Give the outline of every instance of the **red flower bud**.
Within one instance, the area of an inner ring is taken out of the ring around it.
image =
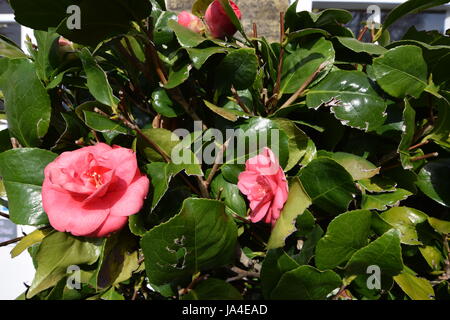
[[[204,27],[202,21],[196,16],[187,11],[182,11],[178,16],[178,23],[183,26],[190,29],[192,31],[197,33],[201,33],[204,31]]]
[[[214,0],[207,9],[205,16],[205,21],[209,28],[211,35],[216,38],[223,38],[226,36],[230,37],[235,34],[237,30],[227,15],[219,0]],[[230,0],[230,4],[239,20],[241,18],[241,13],[239,8],[234,2]]]

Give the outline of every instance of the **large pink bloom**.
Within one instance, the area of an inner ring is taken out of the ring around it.
[[[139,171],[135,154],[132,150],[116,146],[112,147],[102,143],[93,146],[85,147],[75,151],[63,153],[47,166],[44,171],[45,177],[42,190],[42,200],[44,209],[48,216],[51,225],[57,230],[63,232],[69,232],[76,236],[102,237],[120,229],[126,224],[129,216],[135,214],[142,208],[144,200],[149,190],[149,179]]]
[[[211,34],[215,38],[221,38],[233,36],[237,30],[227,15],[219,0],[214,0],[209,6],[205,14],[205,20]],[[239,8],[234,2],[230,0],[230,4],[239,20],[241,18],[241,13]]]
[[[251,221],[255,223],[264,219],[264,222],[274,224],[280,216],[281,211],[288,197],[288,184],[284,173],[271,149],[265,148],[260,154],[250,159],[246,163],[246,170],[239,175],[238,180],[238,187],[243,194],[245,194],[250,202],[251,214]]]
[[[198,33],[202,33],[204,30],[204,26],[202,22],[198,17],[187,11],[183,11],[178,14],[178,15],[177,19],[179,24],[185,27],[190,29],[192,31]]]

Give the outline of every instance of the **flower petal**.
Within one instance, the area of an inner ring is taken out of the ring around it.
[[[127,216],[132,215],[138,212],[142,207],[149,190],[149,185],[150,183],[148,177],[144,175],[138,175],[136,179],[126,188],[125,192],[122,191],[110,192],[107,193],[105,201],[109,203],[114,203],[111,208],[111,215],[118,216]]]

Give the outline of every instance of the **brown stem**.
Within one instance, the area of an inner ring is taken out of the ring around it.
[[[420,143],[412,146],[408,148],[408,152],[409,151],[416,149],[425,145],[429,143],[430,141],[431,140],[427,140],[425,141]]]
[[[279,62],[277,70],[277,78],[276,83],[273,94],[273,97],[275,101],[272,105],[276,105],[277,100],[278,102],[278,97],[281,85],[281,79],[284,60],[284,48],[283,44],[285,36],[285,33],[284,12],[280,12],[280,44],[281,46],[280,51]],[[269,101],[272,100],[271,98]],[[270,105],[269,108],[270,110]]]
[[[215,175],[219,169],[220,168],[224,153],[230,141],[230,139],[223,144],[221,149],[219,153],[217,155],[212,169],[205,183],[206,188],[208,188],[212,181]]]
[[[254,23],[252,24],[253,30],[253,37],[255,38],[259,37],[258,36],[257,26],[256,23]]]
[[[203,274],[205,275],[201,275],[192,280],[190,284],[185,288],[180,291],[180,295],[183,295],[189,293],[189,291],[193,289],[198,283],[205,279],[210,275],[206,274]]]
[[[236,89],[232,86],[231,88],[231,92],[232,92],[234,98],[239,105],[242,109],[245,112],[249,114],[253,114],[247,107],[243,102],[238,93]]]
[[[357,36],[357,40],[361,41],[365,33],[367,32],[368,28],[369,27],[365,26],[360,30],[358,37]]]
[[[282,106],[278,109],[280,110],[288,107],[297,100],[297,99],[306,89],[313,81],[317,76],[328,64],[328,62],[323,62],[318,68],[302,85]]]
[[[23,236],[21,237],[20,237],[13,239],[0,243],[0,247],[3,247],[8,245],[11,244],[18,242],[24,238],[24,236]]]
[[[260,272],[246,271],[235,266],[231,268],[231,272],[232,271],[237,274],[237,276],[230,278],[229,278],[225,281],[230,282],[240,280],[246,277],[255,278],[260,278]]]
[[[415,157],[410,159],[410,161],[415,162],[413,161],[418,161],[430,158],[436,157],[440,154],[438,152],[434,152],[434,153],[427,154],[422,156]]]

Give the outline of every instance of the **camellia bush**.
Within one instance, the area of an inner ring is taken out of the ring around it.
[[[390,41],[389,27],[406,15],[447,3],[441,0],[410,0],[394,9],[379,26],[368,21],[357,35],[344,26],[353,19],[350,12],[331,8],[316,13],[296,12],[296,2],[280,15],[280,40],[272,43],[258,35],[258,25],[246,33],[242,28],[240,7],[230,0],[196,0],[191,12],[170,13],[162,0],[10,0],[17,22],[34,30],[35,40],[29,42],[26,54],[8,38],[0,38],[0,87],[8,128],[0,132],[0,167],[2,203],[9,208],[9,219],[17,225],[36,226],[36,230],[13,241],[12,257],[30,253],[36,270],[34,280],[18,299],[131,299],[136,300],[255,299],[365,299],[402,300],[449,299],[450,167],[450,39],[447,33],[417,31],[413,25],[400,41]]]

